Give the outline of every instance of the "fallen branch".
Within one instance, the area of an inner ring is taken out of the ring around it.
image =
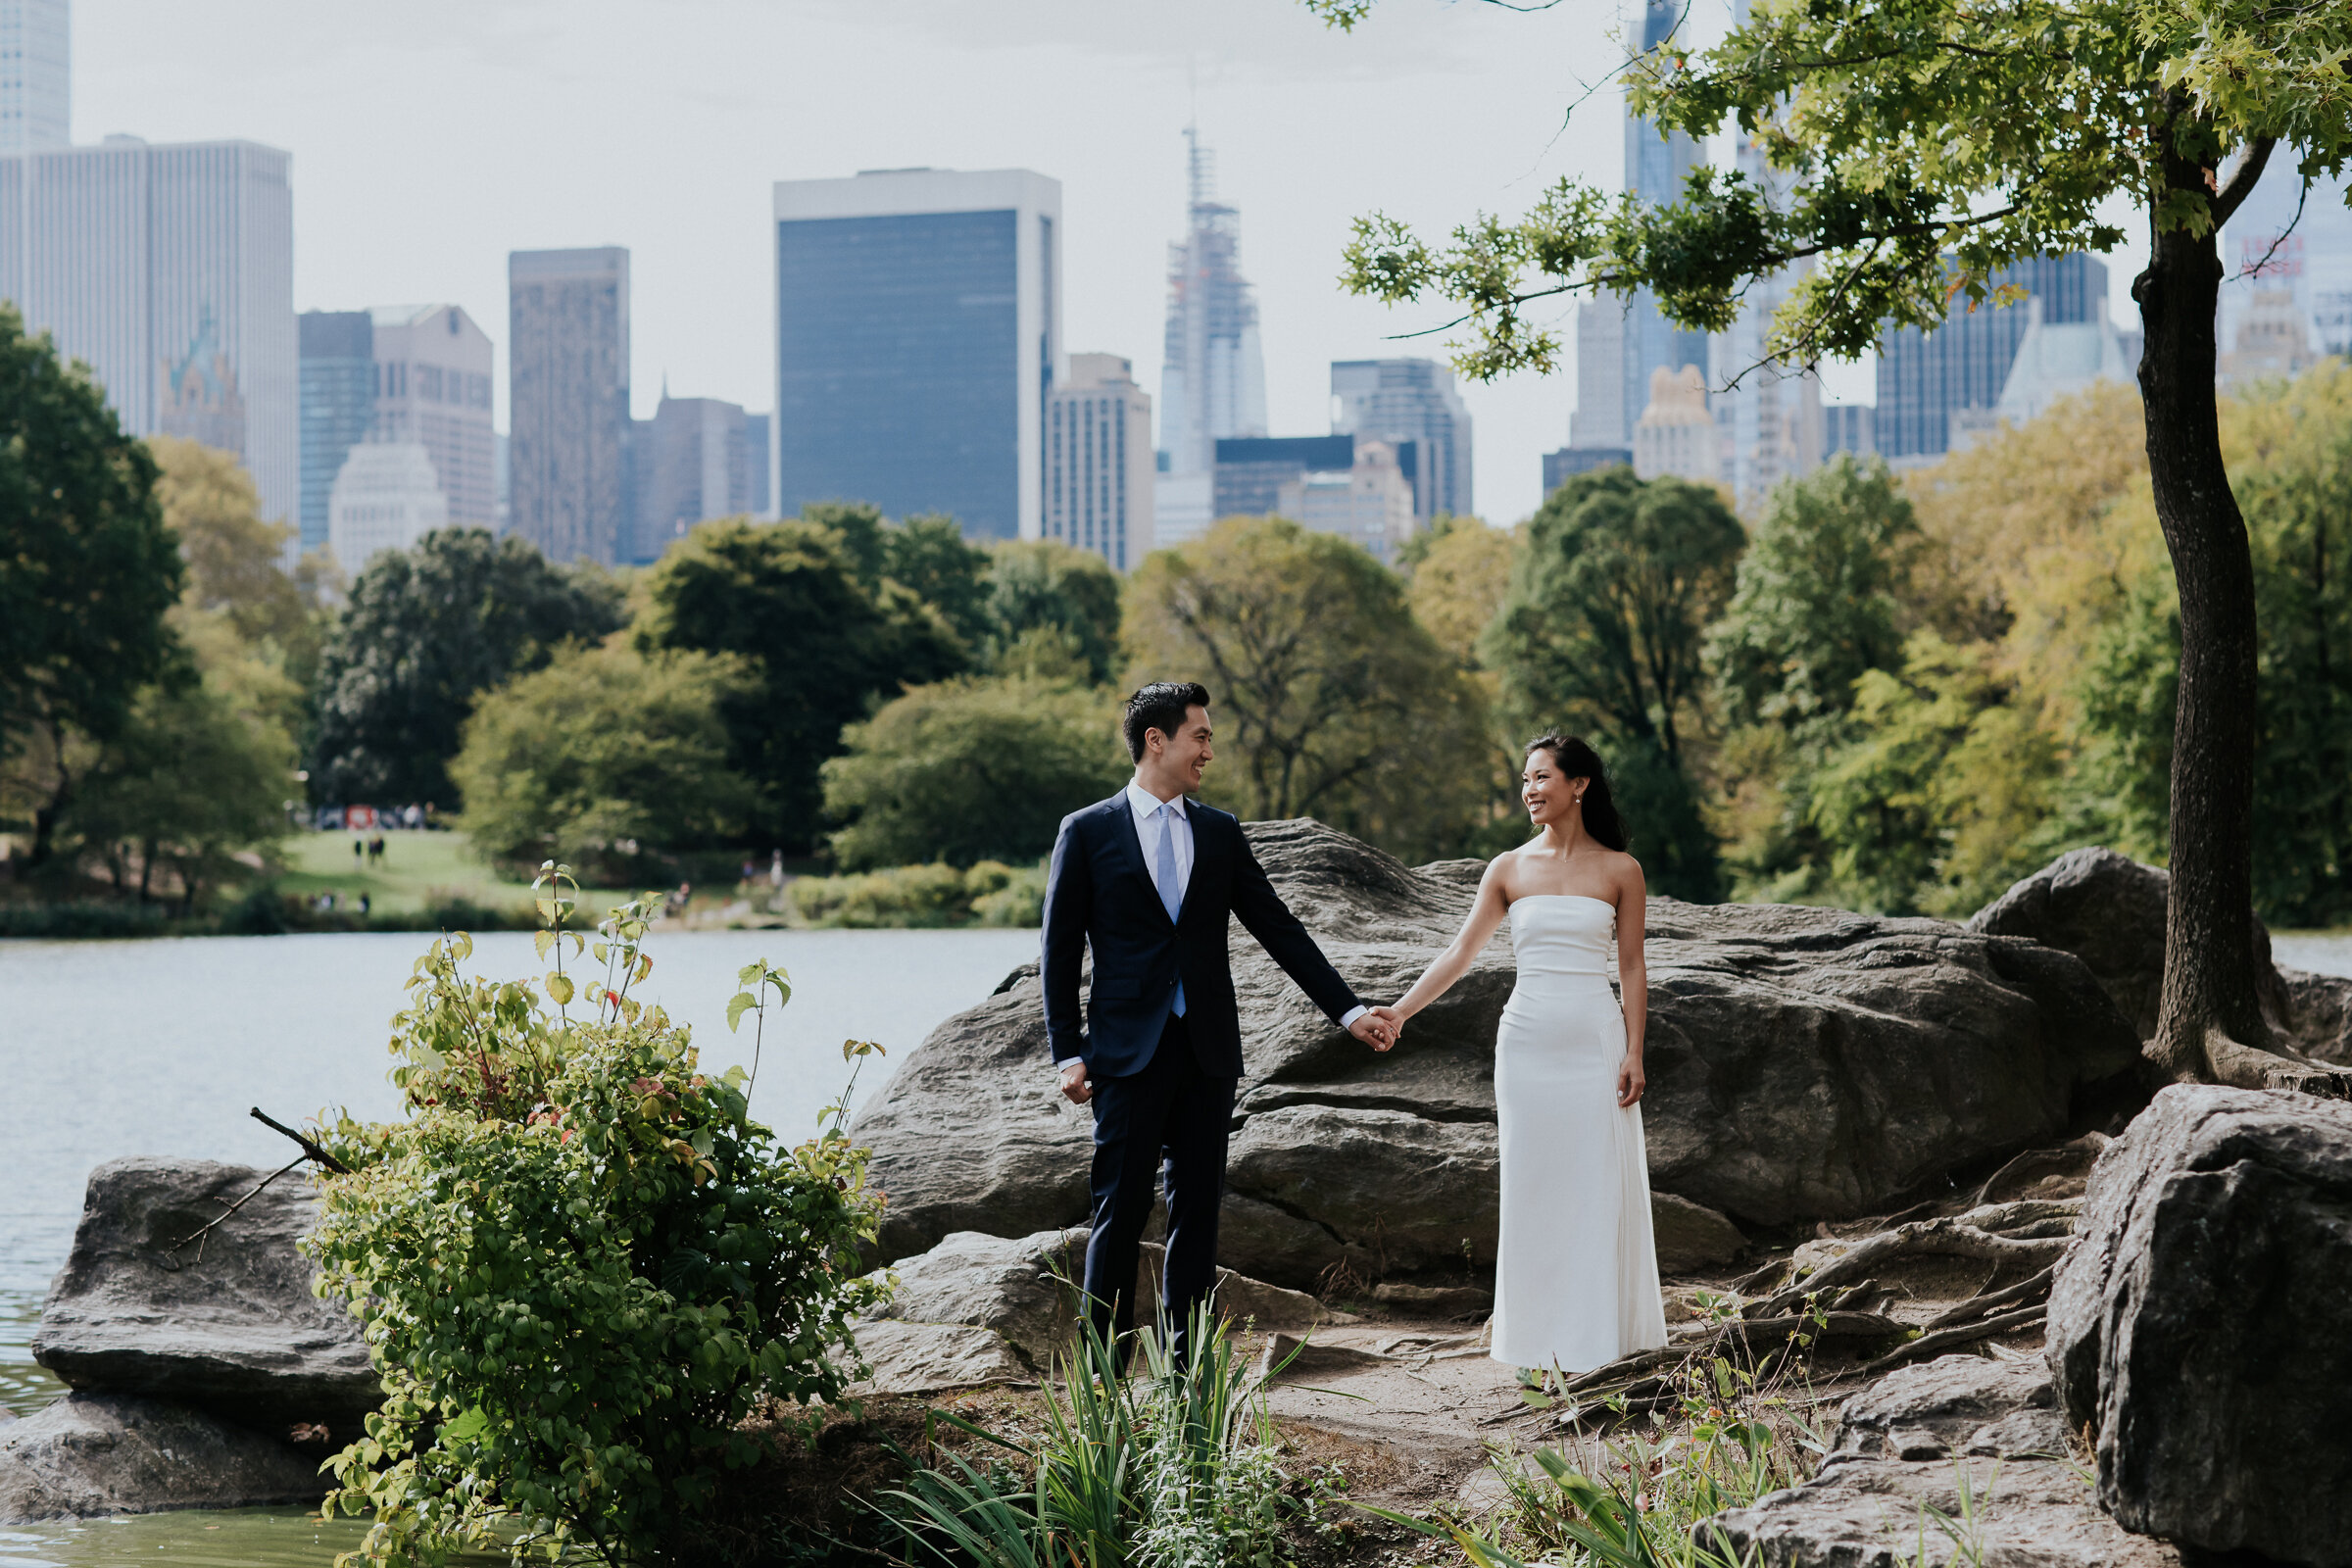
[[[351,1168],[310,1137],[273,1119],[257,1107],[249,1109],[250,1116],[294,1142],[303,1149],[305,1157],[337,1174],[351,1174]]]
[[[165,1264],[170,1271],[177,1271],[182,1265],[176,1261],[176,1254],[191,1243],[197,1244],[198,1251],[190,1263],[200,1263],[210,1233],[238,1211],[249,1201],[278,1179],[305,1163],[310,1156],[305,1153],[267,1177],[225,1208],[222,1213],[165,1250],[163,1257],[173,1260]]]
[[[2045,1296],[2056,1268],[2054,1264],[2026,1279],[2000,1290],[1976,1296],[1931,1320],[1924,1328],[1932,1331],[1966,1322],[1997,1307],[2028,1299],[2037,1295]]]
[[[1987,1319],[1976,1324],[1926,1334],[1919,1339],[1907,1342],[1858,1369],[1862,1375],[1874,1375],[1928,1353],[1936,1352],[2041,1324],[2048,1310],[2045,1302]]]

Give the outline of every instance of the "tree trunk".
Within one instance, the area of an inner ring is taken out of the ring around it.
[[[2261,1010],[2251,894],[2253,760],[2258,743],[2256,606],[2248,534],[2229,482],[2218,435],[2216,312],[2223,271],[2215,230],[2200,235],[2153,226],[2151,260],[2132,287],[2146,333],[2139,370],[2154,505],[2177,575],[2181,651],[2171,773],[2171,868],[2165,961],[2158,1024],[2146,1054],[2172,1079],[2257,1086],[2306,1077],[2306,1070],[2282,1056]],[[2172,183],[2205,193],[2204,171],[2173,159]]]

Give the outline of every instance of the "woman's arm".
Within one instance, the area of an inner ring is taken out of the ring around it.
[[[1395,1005],[1400,1019],[1407,1019],[1441,996],[1461,977],[1506,915],[1508,903],[1504,888],[1504,868],[1499,857],[1485,871],[1476,901],[1454,942]]]
[[[1618,1075],[1618,1098],[1621,1107],[1637,1104],[1645,1091],[1643,1055],[1647,1009],[1646,964],[1644,952],[1645,887],[1640,865],[1628,858],[1629,869],[1620,884],[1617,922],[1619,969],[1627,1048]]]

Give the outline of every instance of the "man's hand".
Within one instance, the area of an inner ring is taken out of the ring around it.
[[[1376,1006],[1368,1009],[1348,1028],[1349,1033],[1378,1052],[1386,1053],[1395,1044],[1401,1021],[1392,1007]]]
[[[1087,1063],[1083,1058],[1072,1058],[1061,1066],[1058,1082],[1061,1093],[1074,1103],[1084,1104],[1090,1102],[1094,1093]]]

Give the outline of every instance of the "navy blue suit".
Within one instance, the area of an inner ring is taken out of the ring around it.
[[[1244,1058],[1228,949],[1229,918],[1236,917],[1334,1022],[1361,1004],[1273,889],[1234,816],[1188,800],[1194,861],[1177,918],[1171,920],[1150,870],[1125,793],[1065,817],[1052,857],[1044,911],[1042,976],[1049,1042],[1056,1061],[1083,1055],[1094,1087],[1093,1214],[1085,1283],[1096,1324],[1106,1334],[1130,1330],[1141,1239],[1165,1158],[1170,1219],[1162,1295],[1171,1322],[1180,1327],[1214,1282],[1216,1231],[1231,1112]],[[1079,970],[1090,948],[1095,968],[1081,1024]],[[1180,978],[1187,1009],[1180,1018],[1171,1011]]]

